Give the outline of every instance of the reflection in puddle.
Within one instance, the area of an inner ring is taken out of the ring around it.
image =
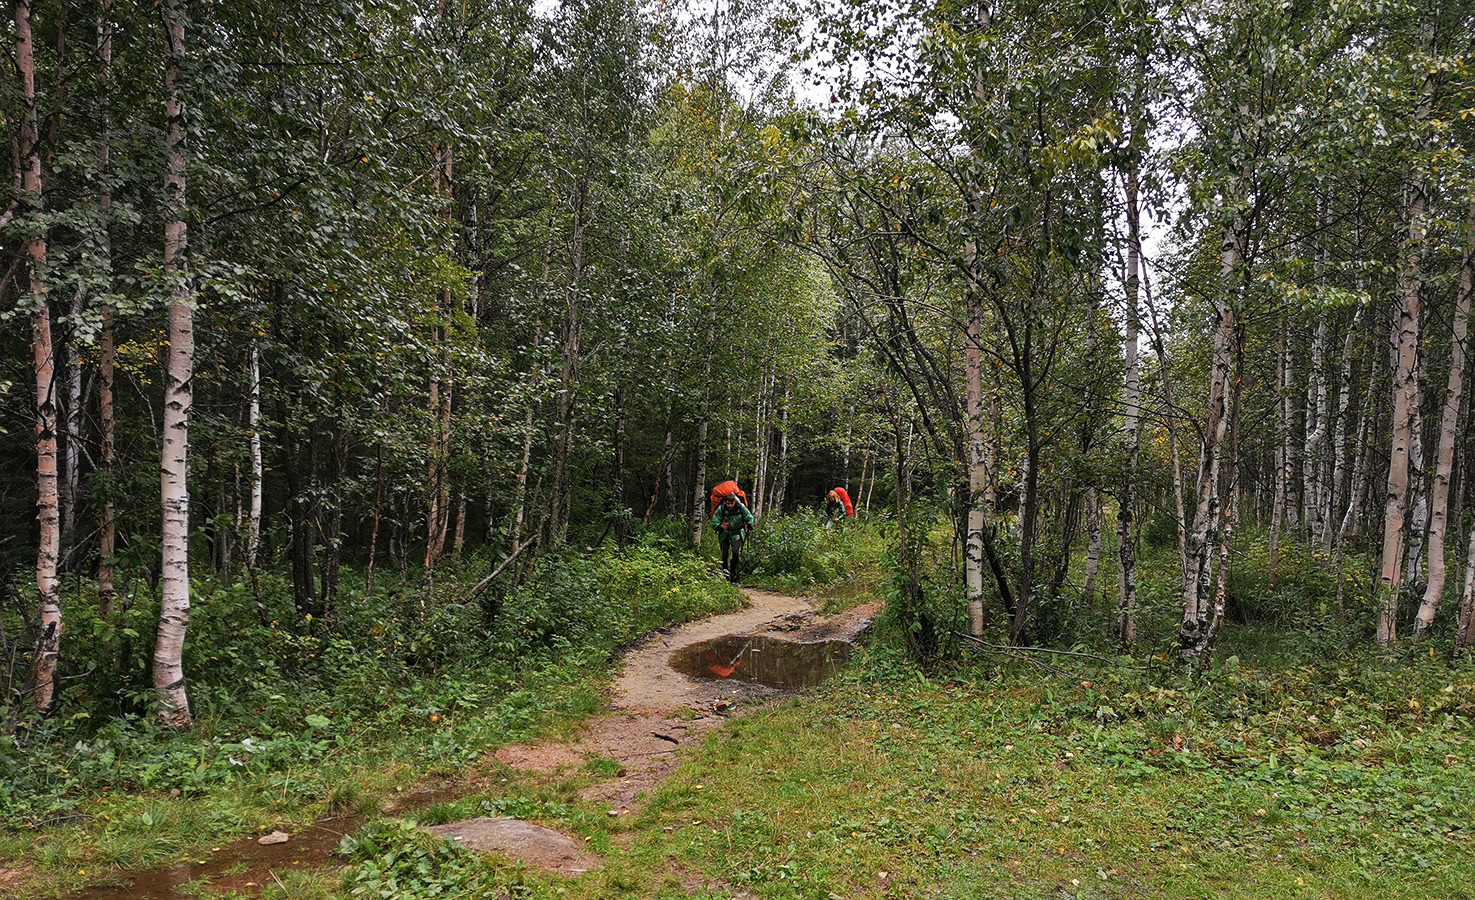
[[[357,818],[346,818],[309,828],[297,833],[286,843],[264,846],[249,838],[227,844],[188,863],[167,869],[128,872],[122,885],[90,888],[70,896],[69,900],[166,900],[200,897],[201,883],[208,883],[212,892],[237,891],[248,895],[260,893],[265,886],[280,878],[273,873],[321,868],[330,862],[343,835],[356,829],[362,823]]]
[[[779,689],[790,690],[815,686],[845,667],[850,660],[851,644],[837,640],[799,643],[763,636],[727,635],[713,640],[696,642],[674,651],[669,660],[670,667],[683,674],[700,679],[727,679],[760,684]]]
[[[247,896],[259,896],[268,884],[281,884],[281,874],[294,870],[319,870],[342,862],[336,855],[342,837],[357,830],[365,820],[355,815],[322,822],[293,833],[288,842],[262,846],[255,837],[240,839],[203,853],[196,860],[165,869],[127,871],[122,874],[119,885],[92,887],[70,895],[67,900],[189,900],[217,893],[235,892]],[[402,815],[446,799],[447,795],[438,791],[423,791],[402,798],[394,806],[392,815]],[[209,892],[201,891],[208,884]]]

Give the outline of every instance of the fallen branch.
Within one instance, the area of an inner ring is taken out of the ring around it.
[[[488,586],[513,562],[521,555],[523,551],[537,543],[540,535],[536,534],[522,545],[500,564],[487,576],[473,587],[468,594],[465,602],[469,602]]]
[[[959,637],[979,649],[1033,665],[1069,679],[1081,679],[1075,674],[1034,658],[1029,654],[1055,654],[1064,657],[1073,657],[1100,662],[1116,662],[1091,654],[1079,654],[1073,651],[1058,651],[1040,646],[1013,646],[1006,643],[991,643],[984,639],[957,631],[951,631],[954,637]],[[1149,671],[1145,665],[1127,665],[1137,671]]]
[[[1042,653],[1088,659],[1104,663],[1116,665],[1117,661],[1113,659],[1093,654],[1036,647],[1021,647],[1010,645],[1003,645],[991,643],[969,634],[953,631],[952,635],[966,640],[984,649],[994,652],[1010,654],[1017,653]],[[1124,668],[1137,671],[1149,671],[1149,667],[1143,666],[1124,666]]]

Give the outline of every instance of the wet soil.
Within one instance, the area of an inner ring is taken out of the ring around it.
[[[398,813],[483,789],[508,767],[548,778],[582,772],[592,759],[612,760],[617,774],[583,790],[583,800],[605,804],[611,816],[625,816],[637,809],[676,767],[679,752],[735,716],[742,715],[792,690],[814,685],[845,665],[852,641],[868,627],[880,604],[857,607],[833,617],[820,618],[802,598],[744,588],[749,605],[743,610],[652,633],[625,656],[604,714],[593,717],[570,739],[502,747],[457,783],[415,793],[384,804],[384,812]],[[254,837],[213,849],[208,858],[164,870],[129,873],[126,886],[92,888],[69,900],[153,900],[200,895],[200,882],[208,882],[212,891],[258,892],[284,870],[333,866],[338,842],[360,824],[357,819],[326,821],[291,835],[283,844],[261,845]],[[498,853],[562,875],[576,876],[603,863],[569,836],[518,820],[480,818],[433,828],[470,848]],[[17,894],[6,894],[7,900],[24,900]]]

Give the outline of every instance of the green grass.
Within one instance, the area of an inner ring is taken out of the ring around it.
[[[1274,673],[1231,664],[1191,682],[1173,670],[1147,671],[1096,663],[1067,677],[981,662],[924,678],[877,652],[823,690],[733,721],[685,756],[679,770],[633,819],[612,819],[577,795],[595,771],[552,780],[516,776],[493,792],[459,802],[457,814],[517,815],[578,836],[607,859],[605,868],[572,881],[499,861],[469,859],[455,864],[457,896],[826,898],[833,897],[1042,898],[1297,898],[1337,900],[1467,897],[1475,869],[1471,827],[1475,798],[1467,774],[1475,760],[1469,716],[1475,711],[1475,674],[1426,662],[1416,673],[1372,659]],[[382,877],[349,867],[346,885]],[[444,869],[420,887],[446,886]],[[403,879],[399,896],[421,896]],[[405,837],[404,852],[422,853]]]
[[[70,887],[128,868],[161,866],[227,837],[305,823],[336,810],[380,816],[355,837],[341,871],[297,872],[265,887],[265,898],[456,897],[963,898],[1286,898],[1328,900],[1467,897],[1474,879],[1475,672],[1425,647],[1394,656],[1350,650],[1313,593],[1299,606],[1259,597],[1282,621],[1227,626],[1215,666],[1193,678],[1146,647],[1136,659],[1049,658],[1059,673],[985,654],[918,670],[884,629],[842,676],[820,690],[734,720],[683,755],[681,766],[635,816],[612,817],[580,791],[619,772],[617,761],[599,757],[556,777],[500,769],[483,754],[504,742],[566,735],[597,706],[610,674],[609,648],[652,619],[672,621],[729,603],[700,562],[646,551],[609,564],[600,577],[642,611],[625,616],[605,597],[582,609],[589,643],[570,642],[546,627],[590,600],[591,574],[574,567],[510,604],[490,640],[514,643],[539,663],[477,679],[475,670],[442,663],[433,691],[377,693],[376,670],[361,672],[360,708],[313,707],[329,724],[282,725],[284,713],[269,709],[276,730],[253,743],[265,758],[233,780],[188,773],[237,772],[214,752],[239,753],[245,731],[225,715],[206,733],[174,739],[128,764],[127,772],[179,772],[152,789],[106,784],[96,755],[156,738],[127,729],[80,762],[90,774],[62,795],[66,817],[0,832],[0,857],[22,861],[42,884]],[[405,827],[480,815],[516,816],[570,833],[607,862],[577,880],[548,875],[495,856],[477,857]],[[860,531],[847,537],[852,568],[821,588],[835,609],[876,597],[877,535]],[[377,804],[400,790],[469,773],[474,788],[409,812],[382,817]],[[1173,605],[1152,596],[1144,613],[1168,619]],[[1061,618],[1087,632],[1086,607]],[[792,545],[814,550],[802,526]]]

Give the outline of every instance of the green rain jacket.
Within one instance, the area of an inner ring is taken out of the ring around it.
[[[722,544],[727,544],[738,539],[756,523],[752,514],[739,499],[730,511],[723,502],[719,504],[711,521],[712,528],[717,533]],[[724,530],[719,526],[726,523],[729,527]]]

